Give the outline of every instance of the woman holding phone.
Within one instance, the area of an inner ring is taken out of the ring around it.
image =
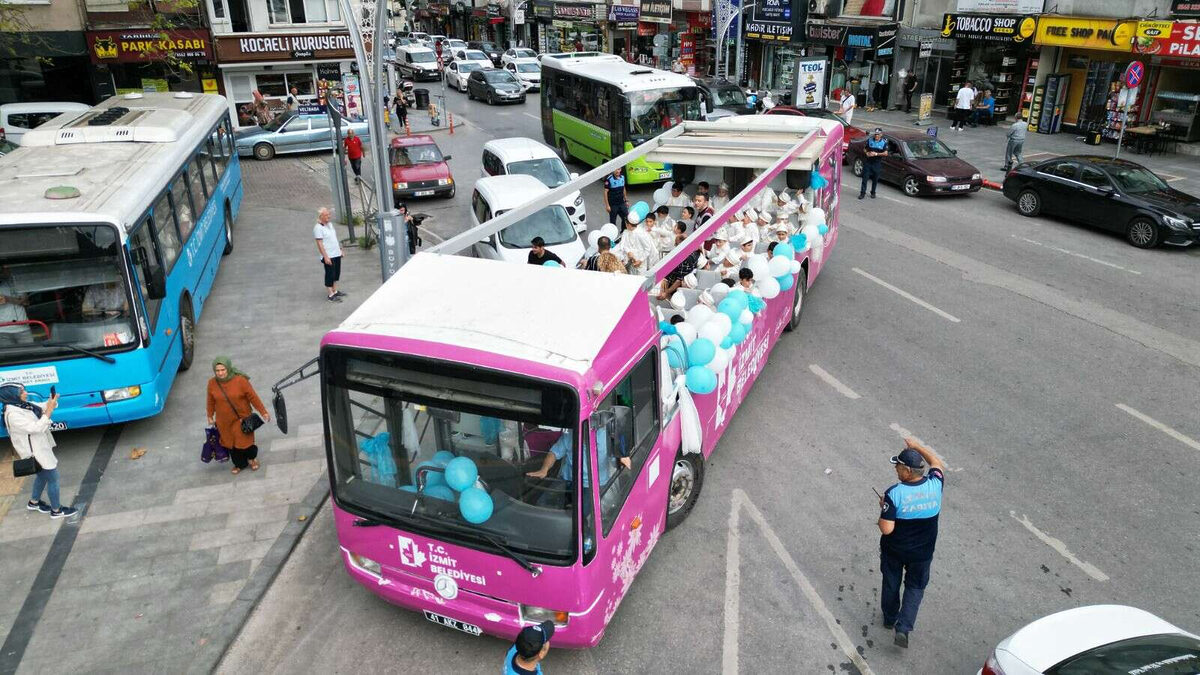
[[[53,390],[50,398],[43,408],[29,401],[25,387],[19,383],[6,383],[0,386],[0,402],[4,424],[16,452],[21,459],[35,458],[38,468],[33,483],[31,499],[27,504],[27,509],[49,514],[54,519],[68,517],[78,513],[76,508],[60,505],[59,473],[57,469],[57,460],[53,450],[56,444],[50,429],[52,413],[58,405],[59,397]],[[46,504],[41,498],[43,491],[47,492],[50,503]]]

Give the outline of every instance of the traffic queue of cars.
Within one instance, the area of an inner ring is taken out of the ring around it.
[[[413,32],[395,37],[393,43],[396,51],[395,66],[400,76],[417,82],[443,80],[446,86],[467,95],[469,99],[485,101],[492,105],[503,103],[524,103],[528,92],[540,90],[541,70],[538,54],[533,49],[514,47],[502,52],[495,43],[488,41],[464,41],[444,36]]]

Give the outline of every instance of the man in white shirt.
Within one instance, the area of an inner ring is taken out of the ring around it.
[[[6,266],[0,266],[0,346],[14,344],[32,344],[33,338],[29,324],[20,323],[28,320],[26,309],[28,302],[27,296],[18,293],[10,269]]]
[[[337,283],[340,278],[342,252],[335,227],[330,221],[331,217],[331,209],[323,207],[318,211],[318,221],[312,229],[320,259],[324,268],[324,284],[327,290],[327,301],[332,302],[341,302],[345,294],[337,289]]]
[[[690,197],[683,191],[684,184],[680,181],[676,181],[671,185],[670,196],[665,203],[666,206],[673,207],[678,207],[691,205],[692,201]]]
[[[951,128],[960,131],[965,127],[973,107],[976,94],[971,81],[966,81],[959,89],[956,95],[954,107],[954,116],[952,120]]]
[[[125,315],[127,308],[125,295],[117,280],[106,283],[89,286],[84,296],[82,310],[85,317],[115,318]]]
[[[853,111],[856,107],[856,98],[850,89],[843,89],[843,92],[838,113],[848,124],[852,123]]]

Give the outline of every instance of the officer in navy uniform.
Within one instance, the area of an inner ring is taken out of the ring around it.
[[[520,631],[513,645],[505,655],[504,665],[501,671],[502,675],[543,675],[541,664],[549,651],[550,641],[555,631],[555,624],[548,620],[537,625],[527,626]]]
[[[882,576],[881,605],[884,627],[895,630],[895,644],[906,649],[929,576],[937,535],[938,520],[942,505],[945,467],[937,456],[914,438],[905,438],[906,448],[891,459],[900,482],[889,488],[880,499],[881,514],[879,520]],[[903,599],[901,603],[900,588],[902,580],[904,586]],[[923,473],[927,463],[929,468],[928,474]]]
[[[888,156],[887,142],[883,137],[883,129],[877,127],[867,141],[864,153],[863,171],[860,190],[858,199],[863,199],[867,191],[868,179],[871,184],[870,196],[875,199],[878,180],[882,170],[882,158]]]
[[[618,167],[610,175],[605,178],[605,185],[604,198],[606,209],[609,214],[609,223],[615,223],[622,229],[628,214],[628,198],[626,188],[626,182],[622,168]]]

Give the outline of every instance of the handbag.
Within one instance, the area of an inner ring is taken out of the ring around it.
[[[218,430],[214,427],[207,427],[205,431],[206,439],[201,451],[201,462],[208,463],[216,459],[217,463],[228,461],[229,457],[228,451],[220,445]]]
[[[13,461],[12,468],[14,478],[18,478],[36,474],[42,469],[37,462],[35,457],[31,454],[28,458],[23,459],[19,458]],[[29,446],[32,454],[32,446],[31,435],[27,435]],[[5,427],[9,426],[5,417]]]
[[[217,384],[227,402],[236,415],[240,420],[241,429],[244,434],[251,434],[265,423],[257,413],[252,410],[249,416],[242,417],[228,396],[220,382],[218,380]]]

